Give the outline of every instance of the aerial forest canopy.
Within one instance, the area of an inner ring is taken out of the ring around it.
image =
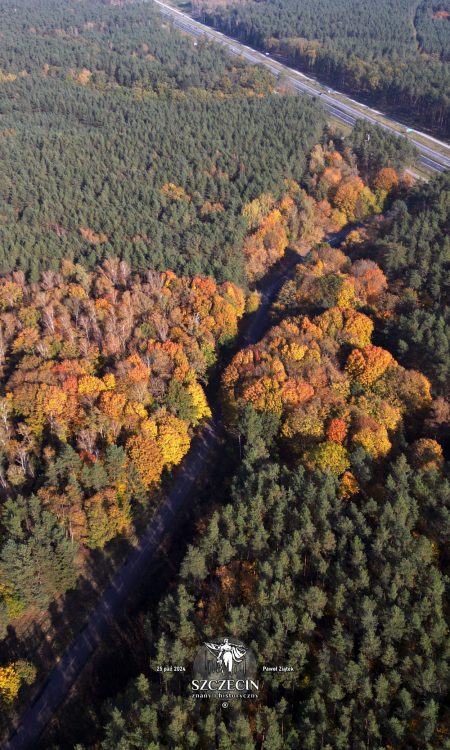
[[[449,667],[444,604],[445,577],[434,563],[448,533],[449,486],[435,471],[416,471],[402,455],[387,470],[384,491],[374,487],[353,501],[343,501],[331,476],[287,467],[275,455],[270,424],[251,414],[244,431],[248,440],[242,470],[234,477],[231,492],[223,508],[216,509],[201,540],[186,554],[177,588],[163,599],[159,612],[152,666],[184,655],[188,669],[199,638],[221,631],[233,632],[256,650],[260,663],[294,665],[294,673],[262,673],[265,701],[247,708],[247,701],[233,702],[225,709],[188,697],[183,678],[171,673],[156,681],[150,669],[129,684],[125,693],[107,702],[99,719],[102,729],[99,741],[82,745],[87,748],[133,750],[137,741],[147,748],[233,748],[282,750],[390,747],[444,748],[449,718],[445,705]],[[149,611],[144,630],[155,633],[155,617]],[[437,527],[446,518],[440,539]]]
[[[136,521],[156,504],[161,482],[186,454],[196,429],[211,413],[203,386],[219,356],[219,348],[236,339],[239,319],[258,305],[258,293],[247,294],[235,283],[198,275],[179,277],[171,271],[158,272],[151,268],[138,274],[124,261],[110,256],[90,270],[66,257],[55,270],[43,271],[38,281],[28,281],[24,272],[18,269],[0,278],[0,485],[4,498],[0,518],[4,528],[3,544],[0,548],[0,625],[4,626],[36,607],[43,609],[53,597],[74,586],[88,550],[102,549],[117,537],[130,537]],[[331,142],[316,145],[303,158],[306,190],[293,179],[281,180],[279,191],[265,192],[242,206],[237,219],[242,223],[241,254],[246,283],[255,283],[288,249],[302,254],[348,223],[377,217],[407,187],[392,166],[380,167],[381,152],[366,154],[364,165],[367,183],[359,176],[350,141],[341,144],[342,155]],[[389,410],[386,425],[395,428],[402,422],[402,416],[429,406],[431,399],[429,382],[419,373],[410,377],[401,367],[396,369],[386,397],[403,387],[405,398],[397,410]],[[358,291],[345,283],[342,289],[331,280],[330,291],[345,305],[355,299],[363,306],[385,290],[386,280],[381,271],[356,263]],[[354,332],[347,342],[371,349],[371,320],[359,313],[346,322]],[[328,390],[324,387],[325,401],[344,376],[330,361]],[[402,153],[389,149],[385,143],[386,163],[401,163]],[[295,402],[297,385],[291,380],[292,389],[277,393],[290,404]],[[165,182],[164,193],[178,198],[183,188]],[[342,387],[342,408],[347,411],[349,394]],[[79,234],[92,242],[91,229],[82,228]],[[385,450],[391,446],[383,423]],[[325,348],[332,349],[331,338]]]
[[[449,134],[450,88],[449,56],[450,52],[450,7],[447,0],[440,2],[404,0],[379,0],[375,3],[368,0],[301,0],[267,0],[224,3],[213,0],[193,0],[194,13],[225,32],[260,48],[268,49],[302,69],[347,92],[362,94],[380,106],[392,107],[410,121],[414,119],[425,127],[431,126],[442,135]]]
[[[179,278],[170,272],[132,276],[126,263],[108,259],[91,274],[66,260],[60,273],[46,272],[40,284],[27,286],[20,271],[0,280],[1,365],[2,369],[0,483],[4,496],[0,516],[4,531],[0,553],[0,622],[3,626],[29,606],[44,607],[53,596],[74,585],[77,575],[77,547],[102,548],[115,536],[129,532],[139,505],[147,507],[154,501],[162,475],[180,462],[189,448],[193,428],[211,414],[202,384],[217,355],[218,346],[233,338],[245,306],[244,292],[229,281],[220,286],[207,277]]]
[[[41,270],[57,270],[61,258],[79,260],[92,269],[97,261],[114,253],[138,269],[152,268],[192,274],[205,273],[222,280],[244,281],[244,260],[241,248],[246,225],[240,214],[244,205],[268,190],[279,198],[285,178],[300,180],[304,175],[309,150],[322,136],[325,119],[318,103],[298,97],[270,96],[275,79],[263,69],[230,59],[220,48],[176,34],[148,3],[115,8],[98,2],[60,3],[50,0],[41,3],[5,1],[0,9],[2,30],[0,57],[2,183],[0,187],[0,272],[20,268],[36,281]]]
[[[449,570],[450,488],[442,447],[435,438],[448,426],[449,407],[441,396],[433,400],[433,383],[418,370],[404,368],[379,341],[385,335],[384,326],[401,326],[401,294],[420,309],[425,290],[417,281],[420,259],[412,242],[409,269],[400,242],[410,242],[409,226],[423,224],[421,247],[426,267],[434,268],[433,300],[445,297],[448,258],[440,231],[448,212],[448,177],[414,189],[405,202],[393,202],[385,214],[348,234],[345,251],[322,244],[314,248],[283,287],[273,309],[274,325],[259,342],[238,352],[224,372],[222,383],[223,406],[230,427],[229,442],[237,467],[235,473],[211,499],[212,508],[208,523],[202,521],[196,541],[189,546],[175,587],[136,625],[151,651],[150,663],[144,661],[142,673],[96,715],[84,748],[131,750],[137,741],[150,748],[244,747],[248,750],[379,748],[447,748],[450,721],[447,697],[450,668],[447,579]],[[253,647],[260,665],[292,665],[295,672],[260,672],[264,700],[231,703],[227,708],[191,697],[184,674],[154,672],[158,663],[183,663],[188,671],[200,642],[219,632],[231,633]],[[319,176],[316,191],[333,177],[333,152],[315,149],[314,157]],[[429,377],[439,385],[442,372],[440,362],[428,362]],[[385,167],[375,182],[386,184],[395,176]],[[376,252],[384,271],[366,253]]]
[[[148,2],[118,5],[100,0],[4,0],[0,6],[0,539],[0,721],[2,734],[8,720],[45,681],[104,585],[155,514],[176,470],[183,480],[183,459],[215,409],[222,426],[216,460],[211,453],[187,528],[173,534],[178,556],[166,566],[170,589],[149,575],[153,603],[129,615],[130,628],[119,636],[136,654],[126,678],[116,674],[103,711],[77,692],[78,708],[64,725],[52,721],[48,746],[101,749],[332,750],[448,748],[448,604],[450,493],[445,455],[449,437],[449,175],[416,185],[406,169],[417,155],[409,142],[361,121],[346,137],[327,124],[319,101],[288,94],[266,69],[228,56],[219,46],[181,34]],[[221,8],[208,1],[206,18],[259,45],[271,47],[351,87],[404,104],[415,96],[419,115],[443,128],[447,111],[446,3],[378,2],[318,3],[262,0]],[[255,652],[259,664],[293,664],[295,672],[264,675],[264,701],[223,708],[188,698],[181,675],[155,673],[158,662],[190,665],[198,643],[221,632],[242,638]],[[278,262],[283,269],[276,302],[259,308],[266,333],[250,346],[239,325],[258,311],[262,292],[273,284]],[[285,270],[296,252],[298,264],[289,276]]]
[[[390,303],[391,313],[386,317],[383,339],[397,356],[407,365],[418,367],[432,379],[436,392],[447,393],[450,380],[450,245],[448,231],[450,224],[450,175],[448,172],[427,184],[418,185],[404,200],[395,203],[385,227],[381,231],[372,251],[389,278],[393,295]]]

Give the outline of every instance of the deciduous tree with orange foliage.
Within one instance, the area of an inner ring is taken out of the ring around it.
[[[233,422],[246,404],[251,404],[257,412],[271,413],[280,418],[279,440],[289,454],[311,469],[318,468],[339,476],[350,470],[350,453],[361,448],[370,459],[378,461],[387,456],[403,424],[404,418],[422,414],[431,404],[430,386],[423,374],[402,368],[387,350],[372,343],[374,323],[371,317],[355,308],[377,303],[382,307],[386,290],[386,279],[374,262],[361,260],[353,264],[342,251],[322,246],[313,251],[298,268],[294,279],[284,285],[275,308],[281,321],[268,332],[260,342],[237,353],[223,374],[222,387],[229,420]],[[345,496],[352,495],[354,484],[348,476],[342,491]],[[305,316],[302,311],[317,311],[317,307],[324,310],[313,317]]]
[[[211,277],[178,278],[173,272],[132,274],[126,263],[111,257],[92,273],[66,260],[58,272],[46,272],[39,283],[27,286],[23,274],[0,278],[0,329],[4,354],[3,397],[0,403],[0,480],[4,491],[10,495],[34,493],[34,501],[59,524],[62,535],[72,547],[102,548],[117,535],[129,533],[137,503],[149,504],[164,471],[180,463],[188,450],[194,429],[211,414],[202,384],[216,358],[219,345],[233,338],[246,305],[245,293],[230,281],[219,285]],[[17,593],[8,586],[0,596],[9,603]],[[276,224],[277,216],[270,217],[265,228]],[[85,232],[86,241],[96,240]],[[0,579],[3,574],[0,550]]]

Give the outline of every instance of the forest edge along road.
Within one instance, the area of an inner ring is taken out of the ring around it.
[[[207,25],[193,19],[187,14],[160,0],[153,0],[163,14],[171,18],[177,27],[194,36],[203,35],[228,48],[231,54],[240,55],[251,63],[264,65],[275,75],[282,73],[296,91],[312,96],[319,97],[326,111],[352,127],[359,118],[372,124],[376,124],[398,136],[408,138],[419,152],[421,165],[434,172],[443,172],[450,168],[450,145],[411,128],[413,134],[406,134],[405,125],[397,122],[387,116],[328,87],[321,90],[313,87],[319,83],[315,80],[273,58],[233,39]],[[447,152],[447,155],[438,150],[437,145],[442,150]],[[390,121],[381,121],[380,116]],[[425,139],[430,146],[421,142]]]
[[[114,619],[123,611],[127,598],[136,588],[173,523],[187,504],[198,477],[205,469],[222,432],[222,426],[218,410],[213,408],[213,416],[194,440],[188,453],[157,512],[142,535],[138,545],[118,570],[102,595],[96,607],[52,671],[41,692],[30,707],[26,709],[19,725],[4,746],[3,750],[25,750],[35,747],[40,735],[57,709],[61,706],[73,685],[92,655],[107,633]],[[286,280],[291,276],[303,258],[292,251],[270,270],[259,287],[261,303],[257,311],[247,318],[236,343],[238,349],[258,341],[270,324],[269,313],[271,305]],[[352,229],[353,225],[325,238],[332,246],[338,246]]]

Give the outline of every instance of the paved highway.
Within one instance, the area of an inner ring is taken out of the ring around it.
[[[420,152],[420,163],[429,170],[442,172],[450,168],[450,146],[416,130],[409,135],[397,131],[396,127],[405,130],[405,126],[389,117],[333,90],[320,85],[317,81],[287,66],[267,55],[259,52],[193,19],[186,14],[160,0],[153,0],[163,15],[170,17],[177,28],[195,36],[208,38],[227,47],[231,53],[242,57],[254,64],[264,64],[276,77],[282,72],[296,91],[320,98],[325,109],[336,118],[352,127],[359,118],[380,126],[410,140]],[[425,144],[417,139],[418,136],[426,140]],[[379,117],[383,117],[386,122],[380,122]]]

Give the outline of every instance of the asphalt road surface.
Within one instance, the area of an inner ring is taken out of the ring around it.
[[[232,54],[241,56],[253,64],[263,64],[275,75],[283,74],[297,91],[320,98],[325,109],[336,118],[352,127],[359,118],[365,120],[410,140],[420,152],[419,162],[430,171],[443,172],[450,168],[450,146],[416,130],[409,134],[398,132],[396,128],[406,129],[404,125],[387,116],[330,88],[321,85],[319,90],[317,81],[283,64],[279,61],[217,31],[206,25],[194,20],[186,14],[160,0],[153,0],[163,15],[170,17],[176,27],[196,37],[206,37],[227,47]],[[373,115],[380,115],[391,123],[382,122]],[[417,136],[427,139],[427,145],[417,140]],[[354,106],[363,107],[363,112]]]

